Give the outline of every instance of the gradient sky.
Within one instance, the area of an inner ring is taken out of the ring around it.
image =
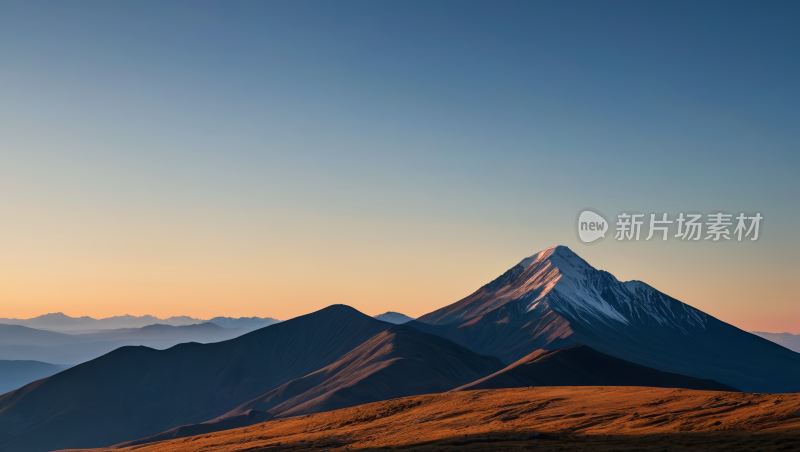
[[[0,317],[30,317],[50,312],[99,317],[124,314],[291,317],[342,302],[371,315],[393,309],[414,317],[459,300],[531,254],[558,243],[568,246],[592,264],[624,280],[637,279],[745,330],[800,333],[800,202],[800,87],[800,2],[620,2],[318,1],[224,2],[100,1],[0,2]],[[764,217],[759,241],[719,243],[648,242],[580,244],[575,233],[576,215],[587,206],[613,217],[620,212],[761,212]]]

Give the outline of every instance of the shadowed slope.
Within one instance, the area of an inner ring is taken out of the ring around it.
[[[566,247],[558,246],[543,251],[525,259],[498,278],[464,299],[423,316],[406,324],[426,332],[442,336],[481,354],[496,356],[510,364],[539,349],[550,350],[583,344],[603,353],[662,371],[717,381],[744,391],[759,392],[800,392],[800,355],[767,340],[738,329],[662,293],[639,281],[620,282],[608,272],[596,270]]]
[[[754,334],[765,339],[769,340],[795,352],[800,352],[800,334],[793,334],[785,332],[783,333],[774,333],[753,331],[752,334]]]
[[[290,381],[326,366],[391,325],[373,319],[349,307],[336,305],[314,313],[270,326],[228,341],[209,344],[186,343],[161,351],[140,347],[125,347],[0,397],[0,450],[7,452],[36,452],[72,447],[98,447],[149,436],[182,425],[200,422],[220,416],[241,404]]]
[[[552,351],[539,350],[496,373],[453,390],[460,391],[479,389],[498,389],[531,386],[640,386],[722,391],[736,391],[736,389],[710,380],[706,380],[665,372],[628,362],[596,351],[585,345],[571,347]]]
[[[239,414],[249,410],[268,411],[275,415],[288,416],[333,410],[339,408],[412,395],[443,392],[496,371],[503,366],[497,358],[479,355],[450,341],[420,332],[410,327],[398,325],[378,335],[330,365],[305,377],[290,382],[236,409],[233,413]]]
[[[656,451],[673,450],[726,452],[735,450],[788,451],[800,447],[800,394],[772,395],[632,387],[540,387],[532,389],[481,390],[409,397],[301,417],[273,421],[233,430],[121,449],[139,452],[196,452],[405,450],[446,452],[527,450],[546,451]]]
[[[342,357],[334,363],[308,375],[291,381],[238,407],[225,415],[205,423],[180,427],[152,437],[126,443],[131,445],[212,432],[256,423],[274,417],[282,417],[326,411],[378,401],[413,395],[443,392],[483,377],[502,368],[502,363],[496,358],[479,355],[442,338],[420,332],[407,326],[399,325],[381,333]]]

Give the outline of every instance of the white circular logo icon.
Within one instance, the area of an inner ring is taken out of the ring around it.
[[[586,209],[585,211],[581,212],[578,219],[578,234],[581,240],[585,243],[589,243],[601,238],[605,238],[605,235],[609,228],[608,223],[603,217],[596,213]]]

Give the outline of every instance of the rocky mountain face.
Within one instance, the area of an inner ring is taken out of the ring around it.
[[[610,273],[595,269],[567,247],[557,246],[540,252],[523,260],[496,279],[462,300],[432,312],[407,324],[426,332],[440,335],[479,353],[497,356],[509,365],[539,349],[550,350],[583,344],[603,353],[660,370],[720,382],[748,392],[800,392],[800,355],[759,337],[736,328],[673,298],[639,281],[620,282]]]

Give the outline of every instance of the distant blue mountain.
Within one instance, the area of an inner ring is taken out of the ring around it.
[[[375,319],[395,324],[402,324],[415,319],[398,312],[389,311],[389,312],[374,316]]]
[[[30,360],[69,365],[78,364],[96,358],[123,346],[140,345],[158,349],[165,349],[180,343],[192,342],[205,343],[219,342],[237,337],[252,330],[245,328],[227,328],[207,322],[198,324],[177,326],[156,324],[138,328],[109,329],[87,334],[67,334],[30,328],[20,325],[10,325],[0,324],[0,360]]]
[[[272,318],[248,317],[235,318],[229,317],[215,317],[209,321],[209,322],[225,328],[234,328],[255,329],[264,327],[281,322],[280,320]]]
[[[203,323],[205,320],[184,316],[176,316],[163,319],[149,315],[139,316],[126,315],[97,319],[88,316],[74,317],[59,312],[51,313],[28,319],[0,318],[0,324],[11,325],[21,325],[32,328],[63,332],[93,332],[99,330],[127,328],[139,328],[154,324],[161,324],[179,326]]]
[[[107,330],[115,330],[127,328],[140,328],[156,324],[175,326],[185,326],[205,323],[209,322],[228,329],[234,328],[255,329],[278,323],[280,320],[272,318],[248,317],[235,318],[229,317],[216,317],[210,320],[199,319],[187,316],[175,316],[167,318],[159,318],[151,315],[135,316],[127,315],[96,319],[88,316],[74,317],[58,312],[43,315],[28,319],[0,318],[0,324],[9,325],[19,325],[31,328],[74,334],[80,334],[100,332]]]
[[[66,365],[55,365],[38,361],[24,360],[0,360],[0,395],[14,390],[34,381],[49,377],[72,366]]]

